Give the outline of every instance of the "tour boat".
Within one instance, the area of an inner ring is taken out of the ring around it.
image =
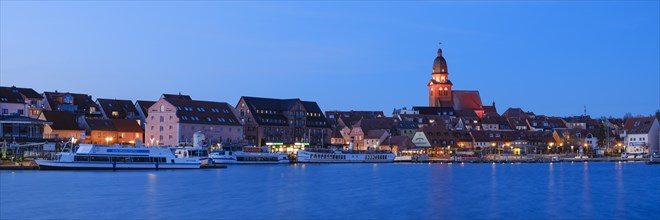
[[[397,155],[389,151],[375,150],[338,150],[316,149],[307,149],[297,151],[297,162],[304,163],[392,163]]]
[[[55,160],[35,160],[40,169],[196,169],[200,168],[200,159],[195,157],[183,158],[177,158],[170,148],[160,148],[156,147],[150,148],[126,146],[105,146],[89,144],[80,144],[74,153],[72,149],[68,152],[59,152]]]
[[[349,148],[349,150],[316,149],[309,149],[299,150],[297,153],[297,162],[302,163],[392,163],[396,157],[396,155],[390,151],[380,150],[353,150],[354,138],[351,137]]]
[[[245,146],[243,147],[225,147],[221,150],[217,150],[210,153],[208,156],[210,159],[209,163],[228,164],[267,164],[288,163],[290,162],[288,156],[284,153],[270,152],[269,147],[257,147]]]

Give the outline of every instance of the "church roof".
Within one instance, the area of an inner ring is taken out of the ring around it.
[[[438,49],[438,55],[435,59],[433,65],[432,74],[448,74],[447,63],[443,56],[442,55],[442,49]]]
[[[452,92],[453,98],[453,105],[454,109],[458,111],[463,110],[476,110],[483,109],[483,105],[478,91],[466,91],[456,90]]]

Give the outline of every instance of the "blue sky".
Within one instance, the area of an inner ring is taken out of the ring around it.
[[[440,40],[448,66],[450,76],[456,90],[479,90],[485,105],[495,100],[500,114],[509,107],[518,107],[541,114],[566,116],[582,114],[585,104],[590,115],[597,116],[622,116],[626,112],[648,115],[660,108],[660,7],[659,1],[616,2],[278,2],[0,2],[0,84],[31,87],[40,92],[56,90],[91,94],[95,98],[155,100],[163,93],[185,92],[195,99],[222,101],[235,104],[241,95],[318,101],[323,110],[382,110],[389,114],[393,108],[428,105],[426,84],[431,76],[431,67]]]

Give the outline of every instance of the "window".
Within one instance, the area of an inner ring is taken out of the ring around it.
[[[164,122],[164,117],[162,116],[160,116],[160,122]]]
[[[160,126],[159,129],[159,131],[163,131],[163,126]]]
[[[113,116],[111,117],[118,117],[119,115],[118,111],[112,111],[111,115]]]
[[[24,110],[22,109],[18,109],[17,112],[19,115],[23,115],[24,114]]]
[[[165,109],[164,105],[161,105],[160,108],[160,112],[164,112],[165,110]]]
[[[173,126],[171,125],[169,125],[169,130],[172,130],[173,128]]]
[[[151,130],[155,129],[154,128],[154,126],[151,126]]]

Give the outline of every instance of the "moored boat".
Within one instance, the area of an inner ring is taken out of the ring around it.
[[[68,152],[61,152],[56,155],[56,159],[52,160],[35,160],[40,169],[46,170],[49,169],[196,169],[200,168],[200,163],[199,158],[177,158],[169,148],[149,148],[126,146],[105,146],[89,144],[80,144],[74,153],[72,149]]]
[[[267,164],[290,163],[288,156],[284,153],[276,152],[271,152],[268,147],[258,147],[245,146],[241,147],[223,147],[222,150],[217,150],[212,152],[207,156],[210,158],[210,162],[214,163],[223,164]]]

